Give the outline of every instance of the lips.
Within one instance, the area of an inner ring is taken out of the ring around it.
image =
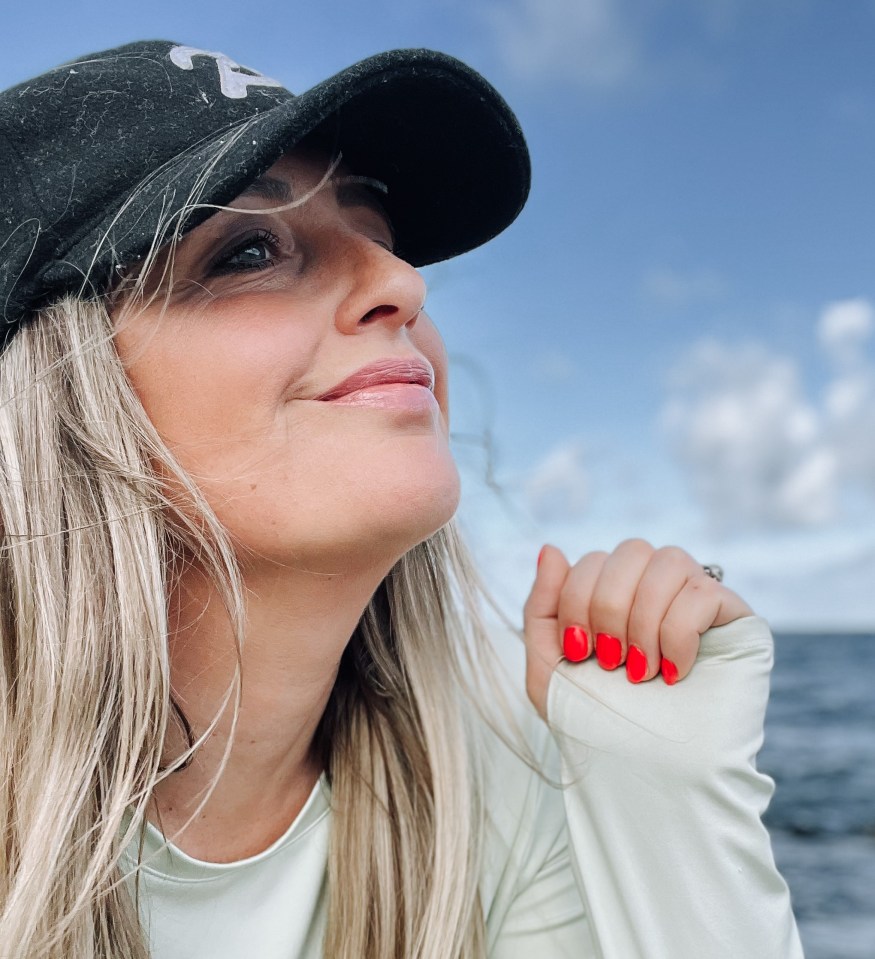
[[[422,386],[433,392],[434,384],[434,373],[430,364],[419,358],[404,358],[400,357],[380,360],[362,367],[323,394],[315,398],[321,401],[332,401],[361,390],[392,384],[408,384]]]

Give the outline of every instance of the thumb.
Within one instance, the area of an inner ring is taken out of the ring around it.
[[[546,545],[540,552],[535,580],[524,608],[524,629],[527,661],[526,672],[526,684],[527,694],[540,715],[546,720],[546,706],[547,690],[554,667],[563,654],[558,622],[560,596],[570,570],[570,565],[562,552],[552,545]]]

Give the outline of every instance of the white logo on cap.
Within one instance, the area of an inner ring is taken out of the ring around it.
[[[221,91],[226,97],[234,99],[247,98],[249,86],[272,87],[283,86],[277,81],[244,67],[222,53],[208,51],[186,46],[176,46],[170,50],[169,56],[174,65],[184,70],[193,70],[193,58],[197,56],[209,57],[215,61],[219,75]]]

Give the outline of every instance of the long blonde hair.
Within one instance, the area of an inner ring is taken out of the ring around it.
[[[167,601],[180,563],[195,559],[215,584],[242,639],[245,607],[234,550],[213,513],[157,435],[131,388],[113,345],[111,319],[103,301],[71,296],[44,309],[16,334],[0,359],[0,622],[3,662],[0,672],[0,763],[5,785],[0,792],[0,953],[6,959],[147,959],[148,947],[140,927],[134,885],[123,879],[119,860],[143,820],[154,787],[186,758],[161,767],[165,736],[174,719],[168,653]],[[479,763],[464,690],[487,643],[477,615],[477,578],[451,525],[405,555],[378,589],[351,640],[316,740],[331,784],[333,818],[328,868],[329,910],[324,953],[334,959],[476,959],[485,955],[485,935],[478,895],[482,814]],[[186,496],[186,509],[168,499],[166,477]],[[239,698],[239,671],[229,701]]]

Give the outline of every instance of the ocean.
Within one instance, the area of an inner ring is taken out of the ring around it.
[[[805,635],[777,634],[771,698],[766,723],[766,741],[757,764],[775,779],[777,790],[766,817],[778,866],[789,883],[807,959],[875,959],[875,635]]]

